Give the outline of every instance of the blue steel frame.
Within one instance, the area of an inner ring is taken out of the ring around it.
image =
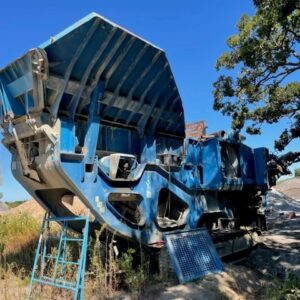
[[[49,217],[47,212],[42,223],[40,235],[35,254],[29,289],[29,300],[32,294],[33,283],[51,286],[57,288],[72,290],[74,300],[83,300],[84,286],[84,278],[86,265],[86,261],[89,227],[89,219],[87,216],[73,217]],[[57,255],[53,256],[48,254],[47,243],[47,237],[44,236],[46,227],[48,226],[50,222],[56,222],[60,223],[62,227],[58,241]],[[80,248],[79,252],[80,256],[78,261],[70,261],[64,260],[68,242],[74,242],[79,243],[78,247]],[[67,236],[67,231],[70,227],[70,223],[79,221],[85,222],[84,223],[82,238],[73,238]],[[36,269],[37,271],[39,260],[41,264],[42,269],[44,264],[45,266],[46,260],[54,260],[54,268],[52,277],[44,276],[43,271],[41,271],[40,277],[36,277]],[[76,278],[75,282],[67,282],[61,278],[64,268],[68,264],[77,266]],[[41,248],[43,243],[43,250]],[[60,270],[58,275],[58,269]]]

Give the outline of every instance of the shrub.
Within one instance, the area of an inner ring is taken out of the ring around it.
[[[300,168],[296,168],[298,169],[295,169],[295,177],[300,177]]]
[[[133,254],[135,253],[135,249],[129,248],[125,254],[124,252],[119,261],[120,267],[123,272],[124,272],[125,281],[129,289],[136,295],[138,299],[140,295],[141,295],[144,288],[145,282],[147,277],[146,264],[141,259],[141,263],[136,270],[133,267]]]
[[[295,300],[300,299],[300,280],[294,275],[290,273],[286,273],[284,279],[282,279],[275,277],[271,283],[265,287],[262,297],[264,299],[279,300],[283,299],[284,300]]]

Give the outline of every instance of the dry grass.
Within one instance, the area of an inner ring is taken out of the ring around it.
[[[28,299],[28,293],[31,271],[40,228],[40,222],[34,217],[26,213],[18,213],[0,215],[0,290],[1,300],[15,299]],[[132,299],[134,298],[139,299],[143,291],[141,287],[143,286],[147,276],[145,268],[139,267],[134,271],[132,264],[132,249],[120,257],[116,256],[114,250],[114,236],[109,236],[106,231],[106,227],[102,226],[101,230],[96,233],[96,239],[90,239],[89,244],[87,271],[85,278],[85,299],[114,299],[119,295],[120,284],[127,289],[126,295]],[[42,299],[55,299],[60,300],[73,298],[70,292],[49,287],[42,287],[35,284],[31,299],[35,300]],[[79,252],[71,248],[68,252],[70,256],[68,260],[76,260]],[[65,276],[74,278],[75,273],[73,269],[71,270],[66,269]],[[51,274],[51,265],[49,265],[48,270]],[[55,247],[51,250],[55,251]]]
[[[116,257],[114,250],[114,236],[107,235],[106,226],[102,227],[96,234],[96,238],[89,241],[88,261],[85,279],[85,289],[84,293],[85,299],[97,300],[108,299],[158,299],[174,299],[179,295],[191,299],[200,296],[204,299],[299,299],[300,293],[299,281],[288,275],[284,280],[276,278],[266,278],[262,281],[258,280],[254,271],[240,266],[227,266],[227,271],[223,273],[209,276],[196,282],[183,285],[178,285],[171,270],[167,254],[164,250],[161,255],[160,275],[154,276],[149,275],[149,264],[142,254],[141,246],[134,250],[130,249]],[[12,214],[0,215],[0,300],[19,300],[28,299],[29,280],[40,226],[40,222],[35,218],[27,214],[16,213]],[[48,299],[57,300],[72,299],[72,294],[66,291],[49,287],[41,287],[36,285],[31,300]],[[70,249],[71,258],[76,260],[76,253]],[[140,260],[140,264],[134,267],[136,255]],[[67,270],[67,275],[74,276],[74,270]]]
[[[31,266],[39,230],[39,224],[36,219],[27,214],[22,214],[12,215],[6,214],[4,215],[0,215],[0,265],[2,268],[4,263],[9,264],[15,264],[28,270]]]
[[[32,217],[26,214],[20,214],[12,215],[6,214],[4,215],[0,215],[0,291],[1,299],[5,300],[8,299],[26,299],[27,288],[29,281],[29,276],[34,254],[39,228],[39,223]]]

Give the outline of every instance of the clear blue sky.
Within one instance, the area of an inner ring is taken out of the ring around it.
[[[54,35],[84,16],[94,11],[160,47],[166,51],[184,104],[186,121],[190,122],[203,119],[207,122],[209,132],[224,129],[230,131],[230,121],[219,113],[212,110],[212,83],[218,78],[214,67],[216,59],[226,48],[225,40],[231,34],[236,32],[235,24],[242,13],[253,14],[254,8],[251,0],[212,0],[208,1],[192,0],[185,1],[175,0],[153,0],[149,1],[133,0],[85,0],[47,0],[39,1],[29,0],[23,1],[10,0],[2,2],[0,14],[0,68],[4,66],[31,48],[38,46],[48,38]],[[12,177],[10,169],[10,156],[7,150],[1,144],[0,153],[3,184],[0,188],[4,195],[4,201],[27,199],[29,196],[24,190]],[[274,140],[286,122],[281,122],[281,124],[265,127],[263,136],[247,137],[247,143],[253,147],[266,146],[272,149]],[[299,141],[291,144],[288,149],[297,150]]]

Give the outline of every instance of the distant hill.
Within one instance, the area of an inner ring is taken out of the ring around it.
[[[15,201],[11,202],[5,202],[5,203],[9,208],[13,208],[18,206],[24,203],[26,201]]]
[[[13,208],[11,208],[9,213],[12,214],[23,214],[23,213],[31,215],[34,217],[39,220],[42,219],[45,213],[45,211],[38,203],[38,202],[33,199],[25,201],[24,201],[19,205]]]
[[[294,178],[289,179],[279,182],[274,188],[278,191],[293,199],[300,201],[300,180],[299,176]]]

